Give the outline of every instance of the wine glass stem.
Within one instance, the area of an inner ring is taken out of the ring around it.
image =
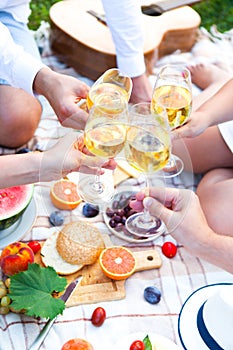
[[[144,208],[143,222],[146,224],[149,224],[153,222],[154,221],[151,215],[150,214],[148,209]],[[146,179],[145,183],[146,187],[146,196],[149,196],[149,191],[150,185],[149,176],[146,175]]]
[[[103,191],[104,190],[103,185],[100,179],[101,167],[99,167],[95,176],[95,181],[93,185],[95,190],[98,194],[101,194]]]

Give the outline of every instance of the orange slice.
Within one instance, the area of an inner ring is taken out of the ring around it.
[[[79,195],[77,191],[77,185],[73,182],[67,179],[61,179],[53,184],[50,190],[50,196],[53,204],[56,208],[64,210],[70,210],[74,209],[80,204],[82,200]]]
[[[133,274],[135,270],[136,264],[135,258],[130,250],[124,247],[120,246],[115,246],[104,249],[99,256],[99,262],[102,269],[105,275],[110,278],[114,280],[123,280],[127,278]]]

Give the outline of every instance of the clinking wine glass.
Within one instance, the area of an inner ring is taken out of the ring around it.
[[[150,103],[140,103],[133,106],[129,112],[129,125],[128,123],[125,145],[125,156],[127,161],[131,166],[145,174],[146,182],[146,188],[149,189],[149,177],[153,175],[166,166],[170,156],[170,134],[167,122],[167,117],[165,111],[158,113],[151,112],[151,107]],[[150,215],[148,210],[144,209],[144,211],[131,215],[126,221],[126,227],[128,231],[137,236],[142,237],[147,237],[151,235],[156,235],[165,232],[165,225],[161,220]]]
[[[95,102],[97,97],[101,94],[107,94],[105,95],[116,93],[116,94],[120,93],[124,96],[127,102],[129,101],[132,90],[132,81],[130,77],[123,73],[117,68],[111,68],[103,73],[95,82],[90,89],[89,93],[87,97],[86,103],[89,110]]]
[[[190,115],[192,107],[192,86],[190,73],[188,69],[178,65],[167,65],[162,67],[158,74],[154,88],[151,104],[152,111],[159,113],[162,108],[165,108],[167,115],[171,131],[186,123]],[[182,160],[178,157],[172,154],[167,165],[163,170],[163,176],[169,178],[179,175],[183,171],[184,165]]]
[[[123,149],[125,141],[126,129],[126,124],[128,116],[128,105],[121,93],[114,92],[113,94],[100,94],[91,108],[89,112],[89,116],[84,131],[84,143],[87,149],[94,155],[103,158],[103,164],[107,159],[114,158]],[[79,174],[78,192],[82,199],[87,202],[96,205],[101,206],[109,202],[113,197],[115,192],[113,180],[112,176],[105,177],[104,180],[101,180],[101,166],[96,176],[84,174]]]

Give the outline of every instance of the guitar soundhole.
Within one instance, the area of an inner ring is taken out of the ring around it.
[[[152,5],[145,5],[141,6],[142,13],[145,15],[152,16],[160,16],[164,11],[161,7],[155,4],[150,4]]]

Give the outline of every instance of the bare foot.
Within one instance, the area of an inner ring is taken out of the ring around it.
[[[189,69],[191,75],[192,83],[193,83],[203,90],[204,89],[205,89],[212,84],[220,81],[229,79],[229,74],[224,70],[213,64],[205,65],[207,64],[200,63],[194,66],[190,66],[186,67]]]

